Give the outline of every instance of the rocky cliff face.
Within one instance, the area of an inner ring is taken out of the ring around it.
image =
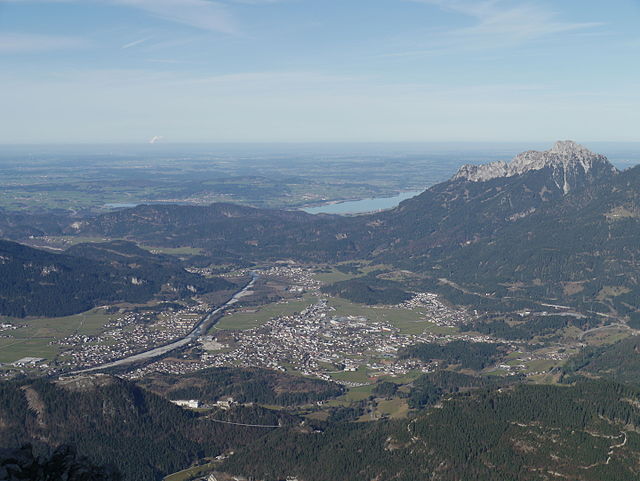
[[[593,153],[584,147],[572,141],[558,141],[550,150],[542,151],[527,151],[518,155],[509,163],[501,161],[480,165],[465,165],[461,167],[452,180],[464,180],[474,182],[483,182],[497,178],[517,176],[532,171],[548,169],[558,188],[565,194],[584,183],[594,179],[612,175],[617,172],[614,166],[602,155]]]
[[[32,446],[28,444],[19,449],[0,449],[0,479],[10,481],[44,481],[53,480],[80,481],[119,481],[123,478],[112,468],[95,467],[86,457],[78,456],[74,447],[67,445],[59,446],[50,457],[38,457],[34,455]]]

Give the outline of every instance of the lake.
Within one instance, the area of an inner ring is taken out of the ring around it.
[[[413,197],[423,192],[421,191],[411,191],[409,192],[404,192],[392,197],[376,198],[370,198],[354,201],[349,201],[300,209],[308,213],[315,214],[323,213],[330,214],[357,214],[389,209],[396,207],[402,201]]]

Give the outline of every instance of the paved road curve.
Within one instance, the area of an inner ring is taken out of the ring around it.
[[[97,366],[91,368],[75,371],[66,375],[91,372],[129,364],[162,356],[172,351],[188,344],[201,335],[204,327],[208,328],[211,320],[217,315],[230,306],[236,303],[243,297],[248,295],[248,291],[252,288],[258,276],[253,273],[251,281],[229,299],[226,303],[215,309],[208,314],[195,326],[193,330],[184,337],[169,344],[146,351],[124,358]]]

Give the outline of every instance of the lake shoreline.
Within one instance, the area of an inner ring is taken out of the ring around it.
[[[423,192],[423,190],[413,190],[409,191],[403,191],[394,196],[369,198],[357,200],[337,201],[331,201],[323,204],[306,207],[302,207],[298,209],[307,213],[314,214],[357,215],[391,209],[397,207],[402,201],[416,196]]]

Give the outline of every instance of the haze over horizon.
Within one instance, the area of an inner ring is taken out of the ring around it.
[[[365,3],[329,0],[318,3],[302,0],[112,0],[79,2],[72,0],[0,0],[0,85],[4,115],[0,119],[0,144],[39,143],[150,142],[267,142],[532,141],[566,139],[601,141],[639,141],[636,127],[640,118],[640,93],[636,58],[640,45],[637,29],[640,3],[632,0],[554,2],[539,0],[373,0]]]

